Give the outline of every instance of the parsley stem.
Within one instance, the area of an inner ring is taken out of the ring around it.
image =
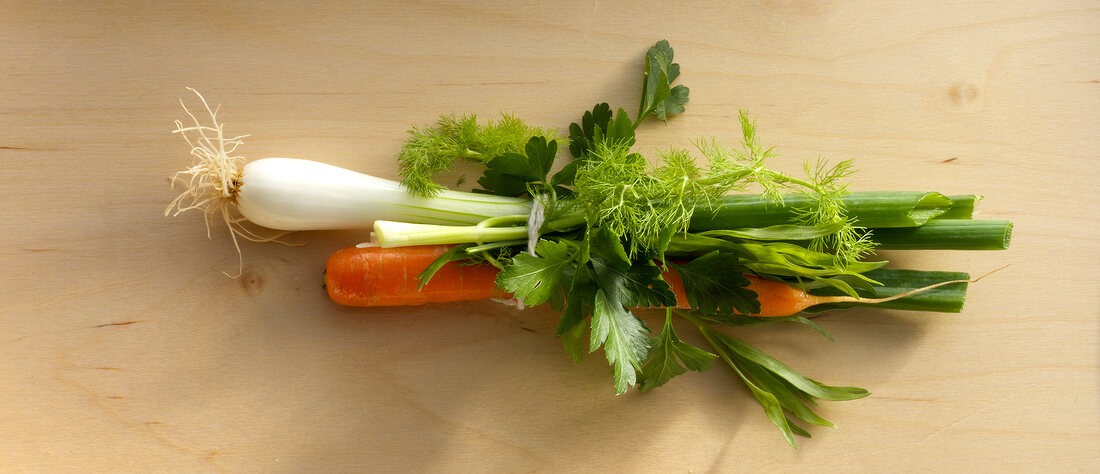
[[[527,239],[517,239],[515,240],[507,240],[487,243],[470,247],[465,249],[466,254],[471,255],[495,249],[511,246],[518,246],[527,244]]]

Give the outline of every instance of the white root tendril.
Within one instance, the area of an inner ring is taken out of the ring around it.
[[[249,228],[249,221],[239,214],[236,205],[237,194],[242,183],[242,165],[246,159],[242,156],[232,154],[248,135],[243,135],[227,138],[224,134],[224,124],[218,123],[216,115],[220,107],[211,108],[203,96],[193,88],[186,88],[198,97],[212,125],[204,125],[187,107],[181,98],[180,105],[191,120],[187,126],[179,120],[174,121],[176,128],[173,132],[181,135],[190,146],[191,166],[174,174],[170,179],[173,190],[178,182],[187,188],[170,202],[165,211],[165,216],[176,216],[186,211],[197,210],[203,212],[208,238],[211,237],[210,225],[213,220],[219,217],[229,230],[239,261],[239,270],[237,276],[227,275],[236,278],[243,274],[243,259],[237,236],[256,242],[276,242],[288,245],[297,245],[278,240],[291,232],[278,232],[273,235],[262,235],[262,231]]]
[[[945,281],[914,289],[888,297],[876,298],[863,298],[847,296],[839,296],[823,297],[819,298],[815,304],[836,303],[861,303],[878,304],[893,301],[947,285],[961,283],[976,283],[985,278],[1010,266],[1009,264],[988,272],[976,278]]]

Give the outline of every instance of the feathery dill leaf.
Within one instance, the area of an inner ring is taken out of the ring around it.
[[[764,198],[782,206],[784,192],[797,192],[809,197],[809,205],[794,209],[795,219],[793,223],[810,227],[836,225],[837,232],[810,240],[809,249],[820,252],[831,251],[836,255],[836,265],[842,268],[857,261],[874,247],[867,235],[848,218],[841,197],[848,192],[846,181],[855,171],[850,160],[831,166],[823,160],[804,163],[805,177],[796,177],[767,168],[766,161],[774,156],[774,149],[761,145],[756,132],[756,123],[742,110],[738,116],[742,132],[741,149],[726,147],[713,140],[697,140],[694,144],[697,152],[705,158],[706,166],[700,166],[690,151],[676,148],[658,152],[659,162],[653,166],[640,154],[632,152],[629,145],[596,141],[577,170],[573,184],[577,202],[586,209],[590,225],[607,229],[629,241],[628,253],[631,257],[648,252],[662,254],[669,235],[686,231],[694,212],[714,207],[726,193],[755,187]]]
[[[433,181],[435,176],[453,168],[454,162],[461,159],[483,164],[501,154],[522,152],[529,139],[538,135],[551,139],[556,138],[556,133],[550,130],[529,126],[513,115],[504,114],[497,120],[478,123],[476,116],[471,114],[459,117],[453,114],[441,116],[432,127],[413,127],[408,131],[409,137],[397,155],[402,183],[411,193],[423,196],[432,196],[447,188]]]
[[[742,132],[742,150],[725,149],[715,142],[697,142],[696,146],[708,160],[712,179],[728,180],[727,189],[732,190],[742,190],[749,184],[755,184],[764,198],[782,206],[784,192],[796,192],[809,197],[809,205],[792,209],[795,215],[793,223],[806,226],[816,226],[843,223],[835,233],[812,239],[808,245],[811,250],[822,252],[830,250],[836,254],[836,266],[844,267],[857,261],[873,249],[874,245],[867,234],[848,217],[842,198],[847,192],[847,179],[855,173],[852,160],[845,160],[831,166],[823,159],[804,162],[803,169],[806,178],[799,178],[766,168],[765,161],[775,156],[773,148],[761,146],[757,136],[755,121],[742,110],[739,115]]]
[[[841,198],[848,192],[846,179],[856,172],[851,160],[842,161],[830,167],[826,160],[820,158],[815,162],[804,162],[804,171],[807,176],[807,182],[798,182],[806,188],[804,192],[812,198],[809,206],[795,209],[795,222],[804,225],[815,225],[838,222],[846,223],[837,232],[811,240],[808,245],[809,250],[822,251],[832,250],[836,256],[836,264],[840,269],[856,262],[864,255],[873,250],[875,244],[870,240],[867,232],[855,225],[854,220],[849,218],[844,204]]]
[[[575,197],[588,211],[591,226],[606,229],[631,241],[628,251],[631,257],[649,250],[661,251],[658,244],[670,229],[680,231],[686,228],[697,202],[704,200],[707,189],[696,180],[698,168],[686,160],[684,152],[674,151],[665,155],[672,162],[654,169],[642,155],[630,152],[628,147],[600,142],[590,153],[590,157],[578,170],[574,180]]]

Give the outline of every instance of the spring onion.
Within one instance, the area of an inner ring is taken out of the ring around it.
[[[256,241],[276,240],[287,231],[340,229],[370,229],[376,220],[392,220],[444,225],[475,224],[489,218],[504,215],[529,214],[531,206],[529,199],[445,190],[430,197],[408,193],[401,183],[314,161],[288,158],[264,158],[244,164],[244,157],[234,154],[245,136],[227,137],[214,111],[199,92],[192,90],[201,102],[210,123],[205,124],[180,101],[190,120],[189,126],[177,120],[174,132],[183,136],[191,148],[192,166],[173,175],[173,185],[182,184],[186,188],[167,206],[165,216],[195,210],[205,213],[208,230],[212,219],[219,219],[230,229],[235,245],[237,236]],[[256,225],[270,230],[257,229]]]

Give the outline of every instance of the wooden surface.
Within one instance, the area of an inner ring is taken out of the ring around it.
[[[1097,204],[1100,102],[1100,11],[1094,2],[1002,2],[980,5],[838,2],[677,2],[639,6],[629,2],[409,2],[406,7],[323,2],[88,2],[6,2],[0,5],[0,242],[0,470],[27,472],[101,471],[240,472],[502,471],[695,472],[828,470],[1059,471],[1094,468],[1100,460],[1100,285]],[[169,175],[189,163],[184,142],[171,132],[188,85],[220,104],[229,133],[251,133],[241,152],[251,158],[294,155],[393,178],[393,155],[408,128],[445,112],[510,113],[562,130],[599,100],[635,110],[643,51],[661,37],[670,39],[692,95],[686,115],[639,129],[643,152],[705,135],[734,142],[739,107],[758,118],[761,139],[783,155],[772,165],[795,172],[805,158],[855,159],[860,169],[853,190],[921,189],[982,194],[981,217],[1015,220],[1014,243],[1008,252],[887,253],[898,267],[984,272],[1008,263],[1011,267],[974,286],[964,313],[955,315],[856,309],[818,319],[837,338],[834,344],[798,327],[752,328],[739,334],[816,380],[870,388],[869,399],[822,405],[820,412],[840,429],[816,429],[791,450],[728,369],[688,375],[652,393],[614,396],[602,353],[572,364],[554,336],[555,316],[543,309],[520,311],[490,302],[389,310],[347,309],[330,303],[321,290],[321,267],[329,252],[365,239],[362,232],[304,233],[307,248],[245,243],[243,278],[226,278],[239,264],[225,230],[216,227],[208,240],[199,214],[165,218]]]

